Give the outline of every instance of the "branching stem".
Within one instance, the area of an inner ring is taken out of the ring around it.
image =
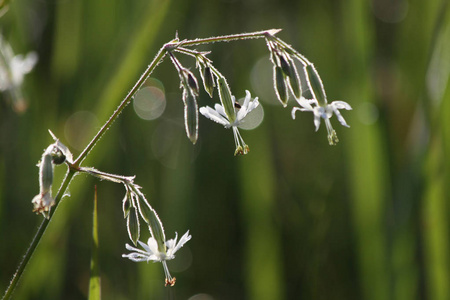
[[[278,29],[260,31],[247,33],[189,40],[178,41],[178,38],[162,46],[147,68],[110,117],[76,159],[73,164],[68,164],[68,170],[64,179],[55,197],[55,208],[49,211],[48,219],[44,218],[30,245],[16,271],[2,299],[6,300],[10,298],[16,286],[22,275],[24,270],[41,239],[56,209],[75,174],[79,172],[88,171],[87,169],[80,167],[83,161],[101,138],[107,131],[118,117],[125,107],[129,104],[136,93],[155,69],[163,60],[169,51],[182,47],[188,47],[197,45],[221,42],[226,42],[239,40],[264,38],[268,36],[273,36],[281,30]],[[119,176],[115,179],[119,182],[130,178]],[[96,169],[89,169],[90,173],[96,173]],[[106,175],[100,174],[91,174],[100,177]],[[214,69],[215,73],[219,71]],[[113,176],[111,173],[107,175]]]

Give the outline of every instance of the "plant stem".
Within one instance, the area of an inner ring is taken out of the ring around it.
[[[235,40],[254,39],[263,38],[269,35],[274,35],[280,31],[280,29],[269,29],[271,30],[266,30],[248,33],[237,34],[231,35],[227,35],[214,37],[189,40],[182,41],[178,43],[178,46],[191,46],[210,43],[223,42],[233,41]]]
[[[155,57],[127,95],[120,104],[111,116],[97,133],[75,161],[74,164],[77,168],[81,163],[84,160],[95,145],[110,127],[120,114],[123,110],[130,102],[134,95],[139,89],[150,75],[156,67],[163,59],[166,54],[166,45],[164,45],[158,52]]]
[[[18,267],[16,272],[15,272],[11,281],[2,299],[6,300],[10,298],[17,284],[20,279],[23,272],[30,259],[41,239],[55,211],[58,204],[62,198],[65,192],[68,187],[71,180],[77,171],[69,167],[65,177],[55,197],[55,209],[49,211],[49,218],[44,218],[35,235],[21,262]]]

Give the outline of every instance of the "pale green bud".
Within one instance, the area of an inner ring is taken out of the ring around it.
[[[327,104],[327,99],[323,84],[319,75],[317,71],[313,65],[312,64],[308,64],[305,68],[308,80],[309,85],[313,94],[314,94],[315,98],[320,106],[325,107]]]
[[[198,138],[198,107],[196,97],[190,91],[184,90],[183,93],[184,110],[185,126],[186,134],[193,144],[195,144]]]
[[[187,70],[186,69],[187,82],[190,90],[193,95],[198,96],[199,94],[199,88],[196,77],[193,74],[193,73]]]
[[[128,190],[123,200],[123,205],[122,205],[124,216],[124,218],[127,218],[130,212],[131,206],[131,200],[129,198],[129,193]]]
[[[139,240],[140,232],[140,226],[137,211],[135,207],[131,207],[127,218],[127,228],[129,236],[133,243],[136,245],[138,238]]]
[[[296,67],[293,60],[291,58],[289,61],[289,75],[288,73],[289,80],[289,84],[292,92],[296,99],[300,99],[302,94],[301,84],[299,75]]]
[[[207,66],[202,68],[202,77],[205,90],[209,95],[212,99],[213,95],[214,87],[215,87],[214,76],[209,66]]]
[[[288,99],[287,88],[286,84],[285,75],[281,67],[277,66],[274,66],[274,83],[275,89],[278,99],[285,108],[287,105]]]

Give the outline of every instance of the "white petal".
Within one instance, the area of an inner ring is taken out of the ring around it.
[[[150,254],[154,254],[153,253],[149,246],[146,244],[138,240],[138,242],[141,246],[142,247],[143,247],[146,252]],[[135,249],[139,251],[141,250],[137,249]]]
[[[249,104],[251,99],[251,95],[249,91],[248,90],[244,91],[246,92],[246,96],[244,100],[244,102],[242,106],[242,107],[246,107],[247,108]]]
[[[255,97],[253,101],[251,101],[248,107],[248,113],[252,111],[254,109],[259,106],[260,102],[259,104],[258,97]]]
[[[319,131],[318,130],[320,126],[320,115],[319,115],[315,113],[314,116],[315,131]]]
[[[221,105],[217,103],[216,103],[214,107],[215,110],[223,117],[228,120],[228,117],[222,105]]]
[[[299,105],[305,110],[312,111],[313,109],[312,104],[318,105],[316,100],[314,99],[307,99],[303,97],[300,97],[300,99],[295,98]]]
[[[242,106],[237,113],[235,123],[234,121],[234,125],[238,125],[246,116],[248,113],[247,107],[243,106]]]
[[[300,110],[301,112],[301,109],[297,107],[294,107],[292,110],[291,114],[293,119],[295,120],[296,114],[295,116],[296,111]]]
[[[168,249],[169,252],[170,250],[170,249],[174,248],[176,244],[178,236],[176,231],[175,236],[175,238],[173,239],[169,239],[171,240],[166,241],[166,246]]]
[[[190,240],[192,236],[190,235],[189,234],[189,229],[180,239],[180,240],[177,245],[173,248],[172,254],[176,254],[174,253],[180,249],[180,248],[184,246],[184,244]]]
[[[341,109],[352,110],[352,108],[347,102],[341,101],[334,101],[329,105],[333,107],[333,109]]]
[[[346,122],[342,115],[341,114],[337,109],[333,109],[334,112],[338,120],[342,125],[346,127],[350,127]]]
[[[135,253],[132,253],[128,254],[123,254],[122,257],[127,258],[135,262],[137,262],[148,261],[149,257],[141,254]]]
[[[201,107],[199,111],[200,111],[200,113],[211,120],[216,122],[220,124],[225,126],[230,125],[228,121],[216,111],[211,108],[206,106],[207,107]]]
[[[132,251],[134,251],[140,253],[144,255],[148,255],[148,252],[142,250],[134,247],[128,244],[125,245],[125,246],[127,250]]]
[[[147,243],[149,248],[149,252],[154,255],[159,256],[159,253],[157,241],[152,237],[150,238],[149,238]]]

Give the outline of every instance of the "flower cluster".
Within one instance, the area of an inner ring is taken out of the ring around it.
[[[188,231],[184,234],[177,244],[177,236],[173,239],[166,241],[164,229],[161,221],[156,212],[150,205],[140,190],[140,187],[135,184],[131,181],[124,182],[126,190],[126,195],[123,201],[123,206],[124,216],[127,220],[127,227],[130,238],[135,245],[140,244],[144,250],[142,250],[126,244],[126,249],[133,252],[121,255],[135,262],[150,261],[161,262],[165,273],[165,285],[174,286],[176,278],[171,276],[167,266],[166,261],[174,258],[176,253],[185,243],[192,238]],[[146,244],[139,240],[140,232],[140,228],[139,215],[147,223],[151,236]]]
[[[258,98],[252,99],[248,90],[242,107],[232,94],[226,79],[213,65],[211,60],[205,56],[210,52],[202,52],[186,48],[183,43],[176,39],[171,43],[167,44],[166,49],[179,75],[185,112],[185,127],[188,138],[195,144],[198,138],[198,111],[209,119],[222,125],[226,128],[232,128],[236,147],[235,156],[249,153],[249,147],[244,141],[238,129],[239,125],[243,123],[250,112],[259,105]],[[279,30],[270,30],[263,33],[270,55],[270,59],[273,66],[273,82],[276,95],[283,107],[287,107],[289,98],[292,96],[300,106],[293,108],[291,117],[295,118],[295,111],[310,111],[314,113],[314,123],[317,131],[322,117],[325,121],[330,145],[335,145],[338,141],[337,135],[329,120],[334,113],[342,125],[349,127],[338,110],[343,109],[350,110],[351,106],[347,103],[342,101],[336,101],[328,104],[326,95],[321,78],[314,66],[309,60],[276,36]],[[183,66],[175,56],[176,52],[194,57],[206,92],[212,99],[214,88],[218,89],[220,104],[215,104],[214,108],[206,106],[198,108],[199,85],[193,72]],[[304,99],[302,89],[302,77],[306,79],[303,83],[312,95],[312,99]]]
[[[334,113],[341,124],[346,127],[349,127],[339,111],[341,109],[352,110],[351,106],[347,103],[343,101],[335,101],[328,104],[325,90],[321,79],[313,64],[305,57],[297,52],[292,47],[273,35],[267,33],[266,40],[271,56],[271,60],[273,64],[274,76],[274,87],[279,100],[286,108],[288,99],[288,87],[300,107],[294,107],[292,111],[292,118],[295,119],[295,112],[299,110],[313,112],[316,131],[319,129],[321,117],[325,122],[328,135],[328,140],[330,145],[336,145],[339,140],[336,133],[331,124],[330,119]],[[312,99],[305,99],[302,94],[300,77],[296,66],[293,60],[297,60],[302,65],[306,80],[305,84],[309,89],[312,95]]]

